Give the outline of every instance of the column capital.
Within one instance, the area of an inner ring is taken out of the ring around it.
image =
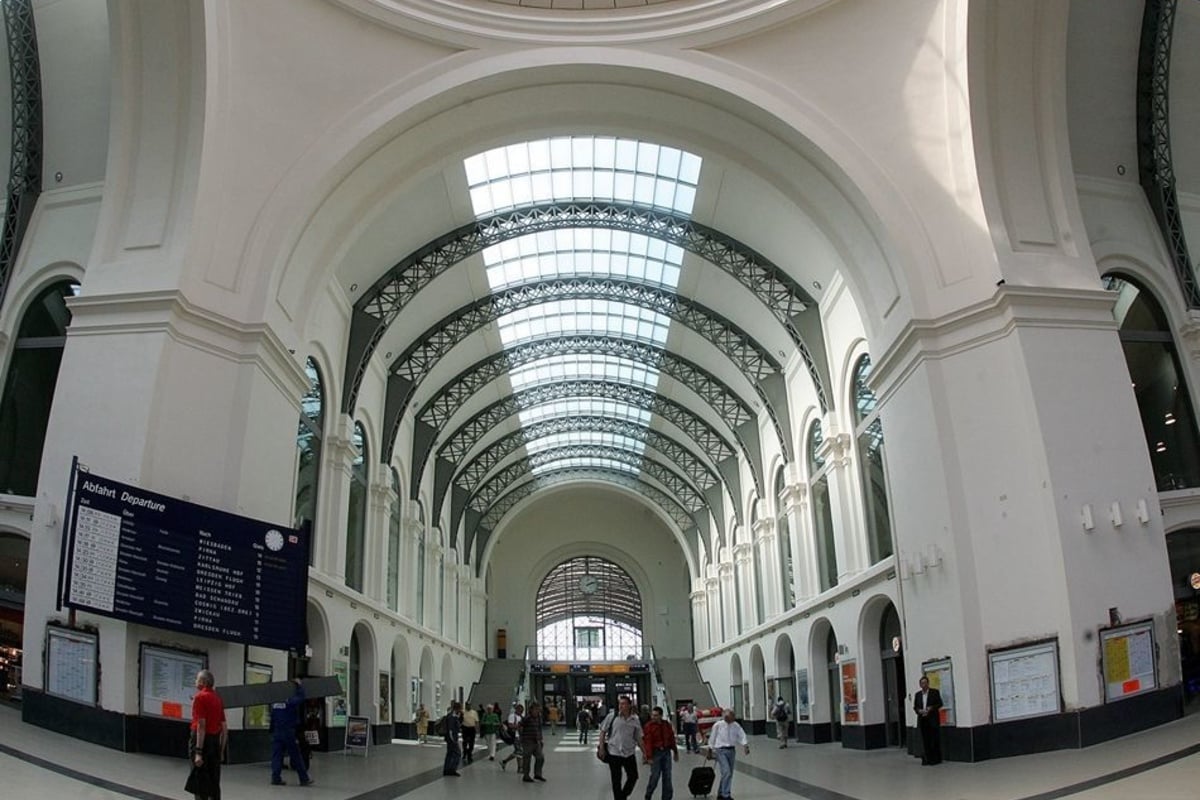
[[[803,510],[807,506],[807,502],[809,487],[807,483],[802,481],[786,484],[780,496],[780,500],[786,513],[792,513]]]
[[[731,575],[734,569],[734,563],[731,561],[724,561],[717,564],[717,572],[718,576]]]
[[[750,542],[743,542],[736,544],[733,548],[734,560],[738,563],[748,563],[753,556],[754,550],[754,544]]]
[[[1187,321],[1179,326],[1179,337],[1181,349],[1185,351],[1188,358],[1194,361],[1200,361],[1200,312],[1190,311]]]
[[[769,542],[774,537],[775,529],[775,520],[770,517],[761,517],[752,524],[753,537],[756,542],[764,541]]]

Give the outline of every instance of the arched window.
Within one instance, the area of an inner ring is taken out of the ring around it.
[[[390,507],[388,541],[387,596],[388,607],[394,611],[398,610],[399,596],[399,572],[401,537],[401,516],[400,483],[398,474],[394,467],[390,470],[392,495]]]
[[[364,573],[364,556],[368,489],[367,446],[365,432],[360,423],[355,423],[352,440],[354,455],[351,474],[345,565],[346,586],[362,592]]]
[[[830,466],[819,453],[823,440],[821,424],[818,419],[811,426],[808,440],[807,455],[810,480],[810,493],[813,516],[813,528],[817,552],[819,589],[825,591],[838,583],[838,573],[828,473]]]
[[[783,606],[785,611],[794,607],[795,603],[794,580],[794,568],[791,535],[783,494],[786,487],[784,473],[784,469],[781,465],[775,474],[774,489],[777,510],[776,521],[776,531],[779,547]]]
[[[894,553],[892,538],[885,474],[884,438],[875,393],[866,385],[872,368],[869,355],[863,355],[856,364],[853,375],[853,395],[852,400],[857,448],[871,563],[875,564]]]
[[[1105,277],[1105,288],[1118,292],[1118,299],[1114,311],[1119,327],[1119,334],[1140,414],[1158,490],[1165,491],[1200,486],[1200,443],[1192,404],[1179,362],[1171,330],[1162,308],[1150,293],[1128,278],[1109,275]]]
[[[295,489],[294,517],[296,526],[315,522],[321,461],[324,418],[323,413],[323,392],[321,376],[315,361],[311,357],[306,360],[305,368],[309,381],[309,389],[302,398],[297,438],[298,456]],[[315,564],[315,532],[310,531],[310,564]]]
[[[39,470],[53,397],[71,315],[66,306],[66,299],[78,294],[79,284],[65,279],[50,286],[36,297],[26,310],[20,324],[0,401],[0,493],[36,497]]]
[[[536,619],[538,658],[559,661],[612,661],[643,657],[643,622],[640,592],[629,574],[613,562],[593,556],[580,556],[561,563],[549,571],[536,593]]]

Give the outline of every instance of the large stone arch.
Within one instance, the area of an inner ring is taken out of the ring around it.
[[[757,643],[750,648],[750,655],[751,673],[749,707],[747,716],[754,731],[760,733],[764,731],[759,729],[767,717],[766,669],[765,660],[761,646]]]
[[[350,695],[352,713],[367,716],[377,722],[376,694],[377,690],[378,658],[375,633],[370,624],[363,620],[358,620],[351,630],[352,641],[357,639],[359,655],[357,692],[354,692],[354,687],[347,687]]]
[[[320,601],[313,597],[308,597],[306,604],[306,621],[308,645],[311,650],[311,655],[309,659],[309,675],[331,675],[330,648],[330,633],[328,617]]]
[[[827,618],[822,617],[814,622],[810,630],[807,650],[808,654],[811,707],[811,717],[814,725],[828,725],[832,722],[840,722],[840,709],[831,708],[827,699],[831,694],[826,646],[828,635],[834,631],[832,624]]]
[[[880,634],[883,618],[889,608],[895,608],[895,601],[883,592],[871,597],[862,605],[857,626],[857,651],[860,655],[858,663],[858,689],[860,698],[878,698],[879,702],[860,703],[860,719],[862,724],[868,726],[880,724],[884,721],[884,705],[882,701],[885,695]]]

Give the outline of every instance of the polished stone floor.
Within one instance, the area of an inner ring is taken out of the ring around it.
[[[896,750],[855,752],[833,745],[796,745],[783,750],[765,737],[752,737],[749,757],[739,756],[733,794],[740,800],[776,800],[799,797],[809,800],[1053,800],[1196,800],[1200,795],[1200,713],[1171,724],[1095,747],[970,764],[950,763],[930,768]],[[572,800],[607,800],[610,796],[607,770],[576,737],[546,736],[546,783],[523,784],[511,763],[506,772],[485,758],[463,767],[460,779],[441,777],[442,749],[435,745],[396,744],[371,750],[367,756],[317,753],[312,768],[315,787],[298,788],[294,775],[285,774],[291,786],[271,787],[267,764],[227,766],[223,772],[223,796],[231,799],[302,795],[313,800],[388,800],[411,795],[422,800],[453,800],[490,795],[497,791],[529,794],[531,800],[568,797]],[[0,799],[17,800],[28,798],[185,798],[186,763],[180,759],[121,753],[23,724],[16,709],[0,706]],[[678,797],[687,798],[686,777],[699,758],[683,755],[675,770]],[[643,768],[634,800],[644,792],[648,770]]]

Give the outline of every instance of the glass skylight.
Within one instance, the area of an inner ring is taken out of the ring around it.
[[[699,157],[675,148],[635,140],[607,137],[579,136],[547,139],[504,146],[467,158],[464,163],[472,204],[477,217],[540,203],[579,201],[614,201],[644,205],[690,214],[693,206],[701,165]]]
[[[646,366],[642,363],[619,357],[584,354],[578,355],[553,356],[523,365],[512,371],[509,376],[514,392],[539,384],[573,380],[606,380],[620,382],[654,390],[658,382],[658,370]]]
[[[635,140],[610,137],[580,136],[547,139],[504,146],[465,159],[464,165],[475,217],[551,202],[614,202],[652,207],[690,216],[700,175],[701,158],[678,149]],[[639,234],[597,227],[545,231],[518,237],[485,249],[482,255],[491,291],[558,277],[599,277],[653,284],[673,292],[678,283],[684,255],[680,247]],[[666,315],[618,300],[560,299],[513,311],[496,320],[504,348],[545,337],[603,335],[665,346],[671,321]],[[654,391],[658,382],[658,370],[616,356],[586,355],[549,357],[523,366],[509,374],[513,390],[570,380],[613,380]],[[558,417],[591,415],[620,418],[648,427],[650,411],[616,401],[596,398],[570,398],[523,409],[519,415],[522,426]],[[643,441],[592,430],[546,437],[526,446],[530,455],[565,443],[615,446],[641,454]],[[611,459],[557,461],[535,467],[535,474],[565,467],[601,466],[636,474],[638,469]]]
[[[512,239],[485,249],[482,254],[490,287],[497,290],[516,284],[554,277],[593,276],[632,279],[673,289],[678,283],[684,251],[676,245],[635,233],[605,229],[580,228],[544,231]]]

